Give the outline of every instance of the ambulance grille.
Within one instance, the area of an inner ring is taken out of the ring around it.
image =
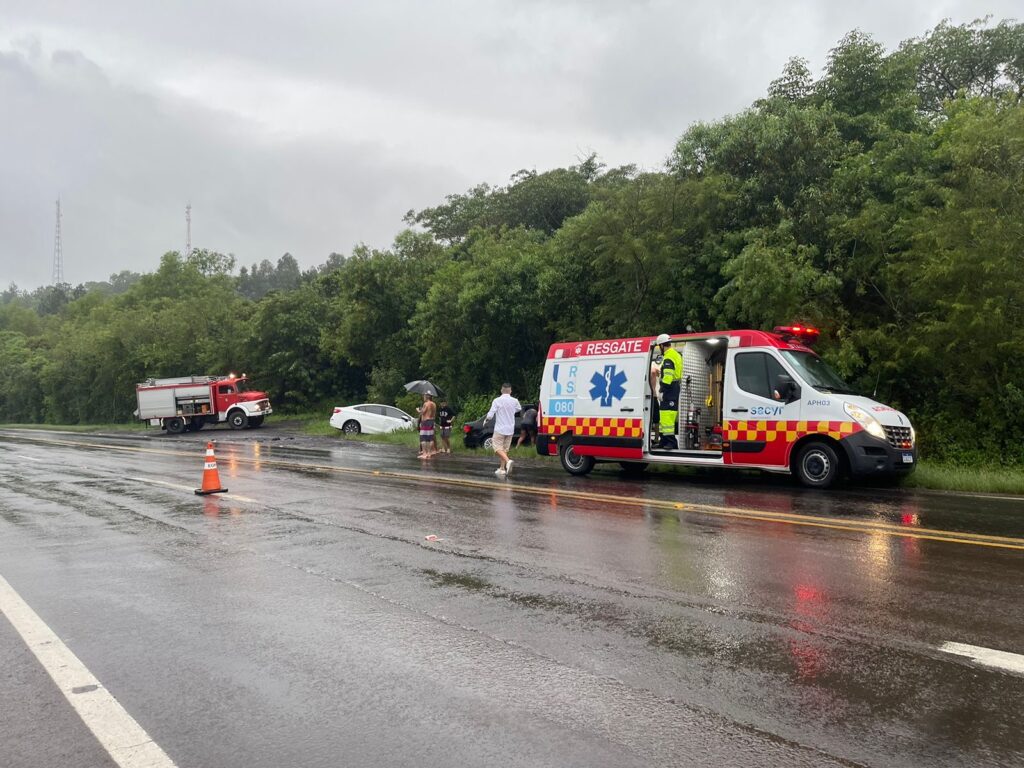
[[[894,447],[903,449],[912,447],[910,427],[883,426],[889,444]]]

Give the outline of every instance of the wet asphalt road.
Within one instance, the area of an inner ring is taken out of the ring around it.
[[[1024,654],[1024,501],[858,489],[823,494],[743,476],[629,478],[611,467],[572,479],[551,460],[522,461],[507,483],[495,479],[490,457],[438,457],[426,465],[396,447],[287,437],[265,430],[243,433],[205,432],[176,439],[0,432],[0,573],[179,766],[671,766],[1019,766],[1024,764],[1024,677],[942,652],[947,640]],[[0,767],[113,764],[6,620],[0,617]],[[225,496],[197,497],[205,439],[215,436]]]

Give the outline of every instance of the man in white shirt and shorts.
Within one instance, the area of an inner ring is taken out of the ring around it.
[[[495,474],[500,477],[506,477],[511,471],[513,462],[508,456],[507,451],[511,448],[513,436],[515,432],[515,414],[521,410],[521,405],[517,399],[511,396],[511,384],[505,382],[501,389],[501,395],[493,400],[485,420],[495,417],[495,423],[492,438],[492,442],[495,453],[499,456],[501,463]]]

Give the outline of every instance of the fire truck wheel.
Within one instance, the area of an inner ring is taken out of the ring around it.
[[[243,429],[247,427],[249,422],[248,416],[243,411],[235,410],[228,415],[228,423],[232,429]]]
[[[560,450],[560,458],[563,468],[571,474],[580,476],[588,474],[594,468],[595,460],[593,456],[581,456],[576,453],[571,445],[563,445]]]
[[[806,486],[814,488],[829,488],[836,482],[840,473],[840,464],[838,456],[832,446],[823,442],[811,442],[801,448],[796,458],[795,471],[800,481]]]
[[[186,430],[187,426],[183,418],[177,417],[173,417],[165,420],[164,424],[168,433],[175,434],[181,434]]]

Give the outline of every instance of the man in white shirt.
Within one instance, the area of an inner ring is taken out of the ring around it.
[[[492,438],[492,442],[495,453],[499,456],[501,463],[495,474],[501,477],[505,477],[511,472],[513,461],[508,458],[507,451],[511,448],[513,436],[515,432],[515,414],[521,410],[521,405],[517,399],[511,396],[511,386],[508,382],[501,387],[501,395],[493,400],[485,421],[495,417],[495,423]]]

